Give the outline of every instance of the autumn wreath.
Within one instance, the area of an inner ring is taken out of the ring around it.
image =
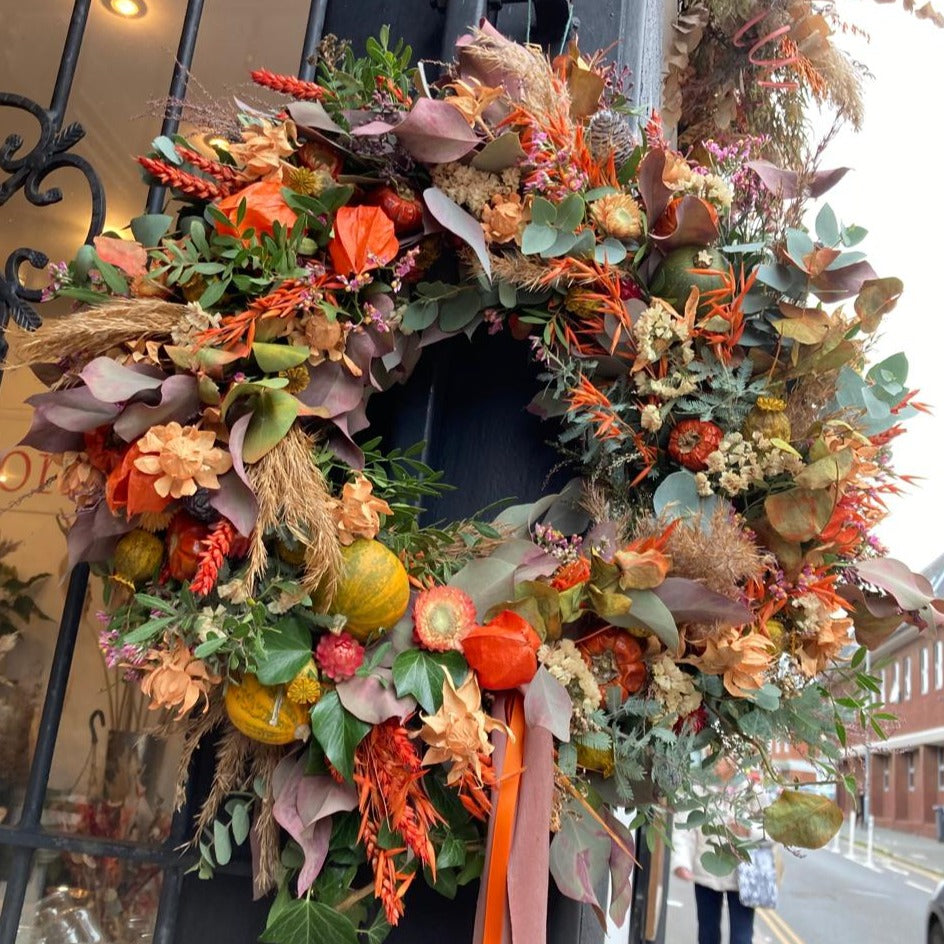
[[[507,917],[517,941],[543,940],[549,873],[564,894],[598,907],[599,878],[612,874],[611,916],[622,921],[629,903],[633,828],[669,810],[689,810],[689,824],[711,820],[710,765],[724,753],[766,767],[773,739],[800,744],[827,779],[835,779],[847,720],[874,721],[876,681],[861,669],[865,651],[905,619],[926,627],[942,619],[927,582],[883,557],[871,532],[896,484],[887,447],[915,407],[900,356],[867,369],[863,352],[902,289],[897,279],[878,278],[855,246],[866,234],[823,207],[808,232],[805,205],[840,175],[812,169],[788,173],[738,147],[703,142],[704,165],[672,149],[657,117],[633,114],[614,69],[573,49],[551,62],[485,26],[460,40],[456,63],[435,83],[383,34],[360,59],[336,39],[322,45],[318,84],[256,71],[254,81],[294,99],[281,110],[240,112],[216,152],[185,138],[159,138],[141,166],[174,193],[176,210],[131,221],[132,239],[100,237],[55,271],[55,291],[83,304],[20,346],[18,363],[41,365],[53,388],[31,399],[36,418],[24,443],[61,456],[60,487],[76,504],[68,539],[71,561],[93,561],[106,578],[110,614],[101,645],[185,731],[183,770],[201,737],[216,736],[221,764],[193,840],[206,875],[252,834],[256,893],[279,889],[264,940],[290,943],[300,926],[321,928],[319,940],[353,942],[360,927],[376,941],[403,916],[408,887],[420,876],[445,895],[483,875],[477,939],[498,943]],[[444,484],[414,450],[390,451],[365,436],[367,399],[404,380],[428,346],[475,330],[506,331],[530,347],[545,387],[535,402],[573,479],[563,492],[503,510],[495,519],[426,524],[418,511]],[[767,833],[783,841],[822,845],[838,827],[838,809],[818,796],[788,790],[766,812]],[[746,843],[719,822],[713,867],[732,869]]]

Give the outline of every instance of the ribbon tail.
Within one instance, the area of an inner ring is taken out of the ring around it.
[[[504,706],[511,737],[506,739],[500,765],[495,757],[497,781],[489,827],[485,868],[479,898],[474,939],[477,944],[511,944],[511,929],[508,898],[508,873],[515,830],[515,823],[521,779],[525,734],[526,730],[523,697],[516,692],[505,697]]]

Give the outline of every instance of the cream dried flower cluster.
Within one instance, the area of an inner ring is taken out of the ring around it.
[[[564,638],[549,645],[542,645],[538,651],[538,660],[547,668],[548,672],[566,688],[572,699],[574,707],[573,726],[575,731],[586,730],[590,725],[590,715],[600,707],[602,696],[600,688],[589,667],[572,640]]]
[[[696,474],[696,484],[700,495],[711,495],[716,488],[730,496],[735,496],[780,475],[786,474],[795,475],[803,469],[804,465],[800,456],[756,432],[748,439],[740,432],[726,433],[717,449],[706,458],[707,471]]]
[[[680,668],[668,652],[663,652],[650,663],[650,695],[661,704],[667,716],[684,717],[698,709],[702,702],[702,696],[695,686],[693,676]]]

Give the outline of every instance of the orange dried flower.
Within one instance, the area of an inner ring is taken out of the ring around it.
[[[482,709],[481,694],[475,675],[471,673],[458,689],[447,671],[443,686],[443,704],[434,715],[421,715],[422,727],[419,736],[428,747],[422,762],[425,767],[449,762],[450,766],[446,784],[454,785],[464,780],[469,771],[473,772],[477,783],[482,784],[482,760],[492,754],[493,746],[489,740],[489,733],[497,729],[510,733],[504,724],[486,714]]]
[[[482,225],[487,241],[497,243],[508,243],[518,237],[524,225],[530,218],[530,209],[522,204],[521,195],[516,194],[497,194],[492,196],[490,205],[484,207],[482,213],[483,221]]]
[[[442,100],[457,110],[471,126],[481,121],[482,115],[487,108],[506,93],[503,87],[488,87],[476,79],[458,80],[445,86],[455,94]]]
[[[229,145],[229,151],[238,164],[242,165],[244,174],[251,179],[265,178],[274,175],[281,180],[282,160],[295,152],[296,127],[292,121],[273,123],[265,119],[259,119],[240,133],[244,143]]]
[[[640,552],[629,548],[615,552],[613,559],[620,571],[619,584],[622,590],[634,590],[651,589],[662,584],[671,568],[672,558],[652,548]]]
[[[590,205],[590,214],[593,221],[606,234],[620,240],[637,239],[642,233],[642,220],[640,207],[629,194],[608,194]]]
[[[720,631],[708,639],[704,653],[695,660],[701,669],[708,674],[722,674],[725,688],[733,697],[745,697],[751,692],[759,690],[764,684],[766,673],[775,654],[775,646],[769,638],[761,633],[752,631],[745,634],[737,627],[731,627]]]
[[[372,494],[372,483],[362,473],[355,477],[354,481],[345,483],[341,498],[330,500],[329,508],[337,524],[339,540],[344,545],[350,545],[358,538],[371,539],[375,538],[380,529],[380,515],[390,515],[393,511],[386,502]]]
[[[151,700],[150,710],[165,708],[178,708],[177,719],[182,718],[203,698],[205,712],[209,706],[209,693],[212,687],[220,683],[220,677],[211,674],[202,660],[195,658],[189,648],[180,640],[176,640],[170,650],[151,650],[147,655],[153,664],[145,671],[145,675],[140,684],[142,692]]]
[[[182,427],[177,421],[166,425],[152,427],[137,443],[140,454],[134,461],[135,468],[148,475],[157,476],[153,484],[154,491],[163,498],[170,496],[175,499],[195,494],[198,487],[217,489],[221,486],[217,477],[232,468],[232,459],[229,453],[215,445],[216,437],[212,431],[205,431],[192,426]]]

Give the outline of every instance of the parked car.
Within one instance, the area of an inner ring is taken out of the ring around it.
[[[927,928],[927,944],[944,944],[944,880],[938,885],[930,900],[928,907]]]

